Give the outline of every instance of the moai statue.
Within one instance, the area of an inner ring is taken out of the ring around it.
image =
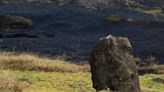
[[[139,79],[137,72],[136,66],[135,64],[135,60],[132,53],[133,53],[131,44],[130,43],[127,37],[112,37],[110,34],[108,37],[102,38],[99,40],[92,52],[90,58],[90,63],[92,76],[93,86],[97,91],[98,92],[101,90],[109,90],[112,92],[140,92]]]

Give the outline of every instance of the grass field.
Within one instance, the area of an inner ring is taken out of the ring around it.
[[[55,59],[51,59],[43,57],[38,57],[37,55],[25,54],[5,53],[1,53],[0,56],[0,92],[95,92],[95,91],[92,87],[91,75],[89,69],[89,65],[80,65],[68,63],[66,62],[62,59],[57,58]],[[144,92],[163,92],[164,88],[164,74],[145,74],[144,76],[140,76],[140,84],[143,91]]]

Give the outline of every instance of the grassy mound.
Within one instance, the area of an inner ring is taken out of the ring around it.
[[[54,72],[74,72],[83,71],[87,71],[89,70],[89,66],[87,65],[79,65],[73,64],[66,62],[62,59],[56,58],[58,59],[52,59],[44,57],[42,57],[42,58],[34,54],[28,54],[24,53],[20,54],[14,53],[10,53],[2,52],[4,53],[0,53],[0,69],[8,69],[19,70],[24,71],[22,70],[34,71],[32,70],[37,71]]]
[[[72,64],[67,62],[62,59],[57,58],[55,59],[51,59],[44,57],[40,57],[36,55],[28,54],[22,53],[24,54],[8,53],[1,53],[0,56],[0,91],[7,92],[95,92],[95,91],[92,87],[91,74],[89,71],[89,65],[82,65]],[[144,74],[146,75],[140,76],[140,82],[143,92],[163,92],[164,88],[164,82],[163,84],[164,78],[164,74]]]

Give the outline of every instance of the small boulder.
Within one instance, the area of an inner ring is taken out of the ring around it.
[[[129,23],[138,23],[138,20],[132,18],[128,18],[127,21]]]
[[[0,15],[0,30],[5,29],[24,29],[31,28],[33,24],[31,20],[20,16],[10,15]]]
[[[123,20],[123,18],[121,16],[117,15],[111,15],[106,17],[105,18],[105,22],[110,23],[117,23]]]
[[[137,19],[131,18],[127,18],[126,21],[131,24],[150,24],[152,22],[150,21],[146,21]]]
[[[132,47],[127,37],[114,37],[110,35],[108,37],[102,38],[99,40],[92,52],[90,58],[90,63],[92,76],[93,86],[97,91],[110,89],[113,92],[140,92],[139,79],[135,63],[135,59],[133,56],[132,52]]]

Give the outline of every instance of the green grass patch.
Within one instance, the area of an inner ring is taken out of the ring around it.
[[[10,74],[10,77],[14,78],[16,81],[23,80],[29,83],[30,85],[29,87],[21,89],[22,91],[20,92],[95,92],[93,88],[92,87],[91,77],[90,73],[86,72],[69,73],[55,72],[44,72],[32,71],[28,71],[10,70],[0,70],[0,75],[5,73]]]
[[[16,81],[26,82],[30,85],[24,87],[24,85],[21,85],[22,88],[19,88],[20,92],[95,92],[95,91],[92,87],[91,75],[90,72],[79,72],[73,73],[67,72],[61,73],[63,72],[46,72],[32,71],[28,71],[10,70],[0,70],[0,75],[4,74],[8,74]],[[157,81],[155,81],[152,79],[159,78],[160,78],[164,80],[164,74],[147,74],[143,76],[140,76],[140,82],[143,92],[163,92],[164,88],[164,84]],[[10,81],[13,83],[17,83],[19,82],[14,82]],[[13,91],[9,91],[7,92],[11,92]],[[25,85],[27,85],[26,83]]]
[[[164,80],[164,74],[147,74],[143,76],[140,76],[140,83],[141,87],[144,92],[163,92],[164,88],[164,83],[158,81],[154,81],[154,79],[160,78],[158,79]]]

